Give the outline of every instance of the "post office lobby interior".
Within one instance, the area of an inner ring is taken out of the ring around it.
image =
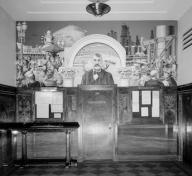
[[[12,175],[52,175],[86,175],[90,174],[95,175],[145,175],[149,174],[156,175],[192,175],[192,154],[191,150],[192,142],[192,81],[191,77],[192,35],[192,24],[190,18],[192,14],[192,3],[187,0],[181,2],[164,2],[164,7],[156,1],[124,1],[118,2],[114,0],[102,1],[80,1],[80,2],[41,0],[36,3],[20,0],[17,5],[11,0],[0,2],[0,140],[0,172],[3,176]],[[147,5],[147,9],[132,11],[143,4]],[[159,8],[149,10],[154,4]],[[179,14],[175,12],[180,9]]]

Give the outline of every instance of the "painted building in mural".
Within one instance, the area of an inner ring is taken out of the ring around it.
[[[26,34],[26,42],[22,45],[18,40],[17,45],[17,86],[26,88],[31,87],[49,86],[70,87],[75,87],[82,83],[82,78],[84,74],[94,68],[93,61],[94,54],[99,54],[102,58],[102,62],[101,67],[105,72],[109,72],[112,76],[115,84],[116,84],[120,87],[129,86],[176,86],[177,65],[176,56],[176,31],[177,29],[176,22],[165,22],[158,23],[152,22],[148,22],[150,25],[139,22],[135,22],[136,25],[130,25],[127,23],[116,25],[118,28],[108,22],[108,28],[103,27],[103,31],[98,33],[96,29],[93,30],[91,23],[82,23],[80,22],[75,25],[67,24],[61,27],[61,21],[54,24],[50,22],[29,22],[29,28]],[[97,73],[93,75],[95,80],[99,79]]]

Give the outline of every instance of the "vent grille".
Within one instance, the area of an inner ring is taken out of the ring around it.
[[[191,28],[183,34],[183,50],[187,49],[188,48],[191,46],[192,46],[192,28]]]

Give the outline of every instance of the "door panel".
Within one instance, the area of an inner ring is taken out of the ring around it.
[[[112,159],[113,155],[113,92],[111,91],[103,91],[99,90],[101,91],[83,91],[82,94],[83,103],[82,107],[83,127],[82,131],[83,133],[82,138],[83,136],[83,149],[84,157],[86,160],[99,159]]]

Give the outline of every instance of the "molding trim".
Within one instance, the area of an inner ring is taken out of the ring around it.
[[[83,0],[79,0],[78,2],[76,1],[67,0],[63,1],[55,0],[41,0],[40,3],[43,4],[67,4],[67,5],[70,4],[75,4],[75,5],[79,4],[83,5],[81,4],[87,4],[87,2]],[[129,1],[125,0],[119,0],[118,2],[114,1],[110,2],[110,4],[124,4],[122,5],[127,4],[154,4],[154,0],[136,0],[138,1],[133,0]],[[105,2],[104,0],[103,2]]]

